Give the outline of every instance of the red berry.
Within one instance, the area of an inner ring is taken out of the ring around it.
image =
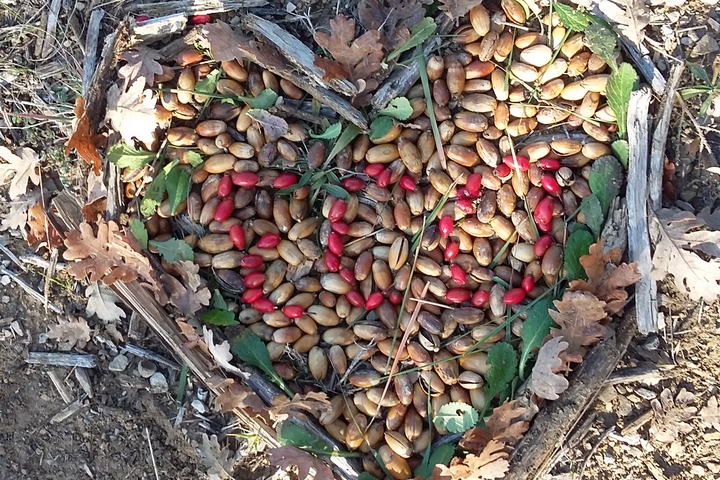
[[[403,175],[400,179],[399,183],[402,188],[408,191],[415,191],[417,187],[414,179],[408,175]]]
[[[269,299],[265,298],[261,298],[252,303],[252,307],[262,313],[271,313],[275,311],[275,304]]]
[[[225,174],[221,179],[218,185],[217,196],[223,198],[229,196],[232,192],[233,183],[231,175]]]
[[[543,235],[535,242],[534,247],[534,252],[537,258],[542,258],[546,252],[552,244],[553,240],[550,235]]]
[[[393,305],[397,305],[401,304],[403,297],[403,293],[395,289],[392,289],[388,295],[388,299]]]
[[[289,318],[292,319],[296,319],[301,317],[304,313],[302,306],[298,305],[286,305],[282,308],[282,312]]]
[[[522,288],[513,288],[506,292],[502,299],[502,302],[507,305],[515,305],[519,303],[525,299],[526,293]]]
[[[382,302],[384,298],[382,292],[375,292],[370,294],[365,303],[365,310],[373,310],[379,306]]]
[[[245,246],[245,233],[241,225],[236,224],[231,226],[228,233],[235,247],[240,250],[244,250]]]
[[[482,175],[478,173],[472,173],[468,178],[465,187],[470,193],[472,195],[475,197],[479,196],[481,189]]]
[[[524,277],[521,283],[521,287],[526,293],[530,293],[535,287],[535,283],[533,277],[529,276],[525,276],[527,277]]]
[[[273,187],[279,189],[287,188],[297,183],[298,179],[297,174],[290,172],[284,172],[277,176],[273,182]]]
[[[389,184],[391,179],[392,173],[390,170],[386,169],[376,178],[376,182],[379,187],[384,188],[388,187]]]
[[[211,19],[210,15],[206,14],[201,14],[199,15],[194,15],[190,17],[191,24],[198,25],[210,23]]]
[[[439,221],[438,227],[441,235],[446,238],[449,237],[453,230],[454,226],[454,221],[453,217],[449,215],[444,215]]]
[[[260,238],[257,243],[257,247],[261,249],[271,249],[276,247],[280,242],[280,235],[276,233],[267,233]]]
[[[260,267],[264,263],[263,258],[259,255],[253,254],[244,256],[239,263],[242,268],[254,269]]]
[[[354,192],[362,190],[365,188],[365,183],[360,179],[356,177],[350,177],[343,180],[343,185],[346,190],[350,192]]]
[[[446,261],[450,261],[457,257],[459,253],[460,246],[458,242],[448,242],[444,252],[444,257]]]
[[[485,290],[477,290],[473,295],[471,301],[473,307],[479,308],[485,305],[489,300],[490,296],[490,292]]]
[[[333,204],[330,209],[328,213],[328,217],[327,217],[330,222],[340,221],[346,213],[347,205],[344,200],[338,199]]]
[[[541,178],[541,184],[544,190],[548,193],[552,195],[556,195],[560,192],[561,188],[557,181],[553,175],[543,175]]]
[[[508,165],[503,163],[504,164],[498,164],[495,169],[494,173],[498,178],[503,179],[509,177],[511,173],[511,169]]]
[[[331,252],[337,255],[342,255],[343,251],[343,244],[342,240],[340,236],[337,232],[331,231],[328,236],[328,247]]]
[[[552,222],[546,222],[548,223],[537,221],[536,222],[536,223],[540,231],[547,233],[550,233],[552,229]]]
[[[472,195],[471,195],[470,191],[465,187],[461,187],[457,189],[457,198],[461,200],[469,199],[473,199],[477,197]]]
[[[354,272],[347,268],[343,267],[341,267],[338,272],[342,279],[346,282],[351,285],[353,285],[356,283],[356,279],[354,275]]]
[[[384,170],[385,172],[385,167],[381,164],[369,164],[365,169],[365,174],[372,178],[374,178],[381,174]]]
[[[328,271],[333,272],[337,272],[340,266],[340,261],[337,255],[329,251],[325,251],[325,264]]]
[[[262,286],[265,280],[265,275],[261,272],[252,272],[244,277],[244,281],[246,288],[256,288]]]
[[[139,23],[140,22],[144,22],[150,20],[150,17],[146,15],[139,15],[135,17],[135,21]]]
[[[259,177],[257,173],[251,172],[241,172],[232,174],[232,180],[235,185],[248,188],[249,187],[254,187],[259,181]]]
[[[241,296],[241,300],[245,303],[251,304],[255,302],[261,298],[263,294],[262,288],[255,288],[251,289],[246,289]]]
[[[365,307],[366,302],[362,295],[356,290],[352,290],[346,293],[346,297],[349,303],[355,307]]]
[[[548,158],[544,158],[537,161],[537,164],[541,169],[546,170],[554,171],[559,169],[561,165],[560,161],[556,159]]]
[[[459,285],[464,285],[466,282],[466,274],[464,270],[457,264],[453,264],[451,267],[451,276],[454,282]]]
[[[346,223],[341,221],[337,221],[335,222],[331,222],[331,227],[332,231],[336,232],[341,235],[346,235],[349,230],[349,225]]]
[[[552,221],[554,206],[554,201],[552,197],[544,197],[536,206],[533,215],[536,223],[541,224],[548,224]]]
[[[465,289],[460,288],[448,289],[445,297],[448,302],[455,303],[462,303],[467,301],[471,299],[472,295],[470,291]]]
[[[457,208],[462,212],[466,214],[473,214],[476,210],[472,200],[470,199],[461,199],[456,202]]]
[[[223,222],[230,218],[234,210],[234,201],[232,198],[226,197],[220,203],[215,210],[213,219],[218,222]]]
[[[517,169],[524,172],[529,169],[530,162],[528,158],[519,156],[506,155],[508,156],[503,157],[503,162],[511,168],[513,169]]]

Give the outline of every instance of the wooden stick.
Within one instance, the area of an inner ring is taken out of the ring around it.
[[[82,90],[82,95],[85,95],[90,84],[97,65],[97,50],[99,39],[100,27],[101,21],[105,13],[104,9],[96,9],[92,11],[88,25],[88,31],[85,44],[85,61],[83,67]]]
[[[641,278],[635,286],[635,297],[639,331],[643,336],[658,329],[657,306],[657,283],[649,276],[652,269],[647,213],[648,193],[648,112],[651,95],[649,88],[644,87],[631,94],[628,112],[628,137],[630,156],[628,174],[628,183],[626,196],[628,205],[628,249],[630,262],[637,262]]]
[[[28,364],[50,365],[54,366],[71,367],[93,368],[97,367],[95,355],[74,354],[64,353],[38,352],[29,352],[29,356],[24,362]]]
[[[50,7],[43,45],[41,53],[41,59],[48,59],[56,40],[55,35],[60,12],[61,2],[60,0],[52,0]]]
[[[152,16],[161,16],[168,15],[179,12],[183,12],[188,15],[219,13],[227,11],[264,6],[268,3],[266,0],[179,0],[175,1],[170,1],[150,3],[132,2],[131,9]]]
[[[59,377],[55,371],[47,371],[46,373],[49,377],[63,400],[65,404],[69,404],[73,402],[73,397],[71,393],[63,382]]]

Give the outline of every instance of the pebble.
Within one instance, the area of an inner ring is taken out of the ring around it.
[[[2,284],[4,286],[8,285],[11,281],[10,277],[7,275],[2,275],[4,276],[0,277],[0,284]]]
[[[655,399],[657,395],[656,392],[650,390],[645,388],[639,388],[635,390],[636,394],[646,400],[650,400]]]
[[[137,369],[140,376],[144,378],[150,378],[155,374],[157,370],[157,366],[152,362],[148,360],[143,360],[138,364]]]
[[[715,39],[709,34],[705,34],[702,38],[699,39],[694,47],[691,52],[690,57],[697,57],[701,56],[718,51],[720,47]]]
[[[203,414],[207,411],[207,408],[203,402],[198,399],[194,399],[191,404],[192,406],[198,413]]]
[[[120,372],[124,371],[127,367],[129,363],[129,359],[125,355],[121,354],[113,358],[109,365],[109,371]]]
[[[164,375],[160,372],[156,372],[150,377],[149,381],[151,388],[152,393],[163,393],[168,391],[168,384],[166,379]]]
[[[10,302],[10,297],[5,295],[0,298],[0,300],[2,303],[6,303],[6,304]]]

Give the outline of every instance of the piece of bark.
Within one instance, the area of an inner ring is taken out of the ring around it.
[[[41,54],[41,59],[46,60],[50,58],[53,49],[56,41],[56,32],[61,6],[61,0],[52,0],[49,11],[46,29]]]
[[[89,87],[97,65],[97,49],[99,40],[100,28],[102,19],[105,13],[104,9],[96,9],[92,11],[88,25],[88,30],[84,49],[85,51],[82,82],[82,94],[85,95]]]
[[[74,370],[75,376],[77,380],[81,387],[88,397],[92,399],[94,396],[91,382],[89,377],[88,370],[84,368],[75,368]]]
[[[133,47],[135,46],[149,44],[156,41],[170,38],[176,34],[182,33],[186,28],[188,19],[186,13],[176,13],[169,15],[144,21],[139,24],[133,19],[129,23],[130,43]]]
[[[629,261],[638,263],[638,268],[641,278],[635,286],[635,300],[637,312],[638,328],[641,334],[645,335],[658,330],[657,305],[657,284],[650,276],[652,266],[648,225],[648,167],[649,127],[648,112],[651,93],[649,88],[644,87],[631,94],[628,112],[628,141],[630,154],[626,195],[628,207],[628,245]]]
[[[44,352],[29,352],[29,357],[25,359],[25,363],[30,364],[48,365],[53,366],[72,367],[93,368],[97,367],[95,355],[60,353]]]
[[[51,418],[50,421],[51,424],[60,423],[69,418],[81,410],[84,406],[82,399],[79,399],[67,406]]]
[[[268,4],[267,0],[178,0],[176,1],[170,1],[149,3],[141,2],[135,2],[129,7],[133,11],[154,17],[160,17],[177,13],[182,12],[188,15],[217,13],[254,7],[261,7]]]
[[[73,402],[73,396],[67,387],[59,377],[55,371],[47,371],[46,373],[51,380],[56,389],[63,400],[65,404],[69,404]]]
[[[595,400],[605,381],[621,359],[636,331],[636,315],[633,311],[626,314],[620,321],[616,333],[591,349],[580,365],[576,367],[569,379],[570,387],[561,395],[559,399],[548,404],[536,416],[530,429],[513,452],[510,461],[510,471],[502,480],[529,480],[543,478],[552,466],[553,453],[561,448],[572,430]]]

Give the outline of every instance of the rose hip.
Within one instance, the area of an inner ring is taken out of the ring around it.
[[[485,290],[477,290],[473,295],[471,301],[471,305],[474,307],[479,308],[485,305],[489,301],[490,297],[490,292]]]
[[[279,244],[281,239],[279,234],[275,233],[267,233],[260,238],[257,243],[257,247],[261,249],[270,249],[274,248]]]
[[[213,219],[218,222],[223,222],[227,220],[232,214],[234,210],[234,201],[232,198],[226,197],[220,203],[217,207],[214,213]]]
[[[246,288],[256,288],[262,286],[265,280],[265,275],[261,272],[252,272],[244,277],[244,281]]]
[[[465,271],[458,265],[454,263],[451,267],[451,276],[454,282],[459,285],[464,285],[467,280]]]
[[[460,200],[473,199],[475,198],[466,187],[461,187],[457,189],[457,198]]]
[[[349,230],[349,225],[344,222],[340,221],[335,221],[337,222],[331,222],[330,226],[331,226],[332,231],[336,232],[341,235],[346,235]]]
[[[466,214],[473,214],[476,210],[472,200],[470,199],[461,199],[456,202],[456,206],[457,206],[459,210]]]
[[[507,305],[515,305],[519,303],[524,299],[526,295],[526,291],[521,288],[513,288],[506,292],[502,299],[502,302]]]
[[[255,288],[251,289],[248,289],[242,294],[241,299],[244,303],[252,304],[258,300],[262,297],[263,292],[262,288]]]
[[[521,287],[526,293],[530,293],[535,287],[534,279],[530,276],[525,276],[527,277],[524,277],[521,283]]]
[[[438,228],[441,235],[446,238],[450,236],[454,227],[454,220],[452,216],[446,215],[439,220]]]
[[[544,158],[537,161],[537,164],[541,169],[546,170],[555,171],[559,169],[561,165],[560,161],[556,159],[548,158]]]
[[[479,196],[481,189],[482,175],[478,173],[472,173],[468,178],[465,187],[471,195],[475,197]]]
[[[390,170],[386,169],[376,178],[376,182],[379,187],[384,188],[388,187],[388,186],[390,182],[392,173]]]
[[[470,291],[465,289],[459,288],[449,289],[447,292],[445,297],[448,302],[455,303],[462,303],[467,301],[471,299],[472,295]]]
[[[222,198],[227,197],[232,193],[233,182],[231,176],[225,173],[221,179],[218,185],[217,195]]]
[[[284,172],[277,176],[273,182],[273,187],[279,189],[287,188],[297,183],[298,179],[297,174],[290,172]]]
[[[144,22],[150,20],[150,17],[146,15],[139,15],[135,17],[135,21],[138,22]]]
[[[231,174],[233,184],[239,186],[248,188],[253,187],[259,182],[259,177],[256,173],[252,172],[241,172]]]
[[[444,258],[446,261],[450,261],[457,257],[459,253],[460,246],[458,242],[448,242],[444,252]]]
[[[382,302],[384,298],[382,292],[375,292],[370,294],[365,303],[365,310],[373,310],[379,306]]]
[[[507,155],[503,158],[503,162],[511,168],[513,169],[517,169],[524,172],[528,170],[530,165],[530,162],[528,158],[521,156],[517,156]]]
[[[395,289],[392,289],[388,295],[388,299],[393,305],[397,305],[401,304],[403,297],[403,293]]]
[[[350,177],[343,180],[343,185],[346,190],[350,192],[354,192],[359,191],[365,188],[365,183],[360,179],[356,177]]]
[[[355,290],[352,290],[346,293],[346,297],[349,303],[355,307],[365,307],[366,301],[359,292]]]
[[[534,247],[534,253],[536,257],[541,258],[543,257],[552,244],[553,240],[550,235],[543,235],[535,242]]]
[[[301,317],[304,313],[303,308],[299,305],[286,305],[282,308],[282,312],[289,318],[292,319],[296,319]]]
[[[552,197],[545,197],[538,203],[533,214],[536,223],[541,224],[549,224],[552,220],[554,205],[554,201]]]
[[[260,267],[263,263],[263,258],[259,255],[253,254],[249,254],[251,255],[247,255],[240,259],[239,263],[240,267],[244,268],[253,269]]]
[[[415,191],[417,187],[414,179],[408,175],[403,175],[400,179],[399,183],[402,188],[408,191]]]
[[[337,272],[340,266],[340,261],[337,255],[329,251],[325,251],[325,264],[328,271],[333,272]]]
[[[271,313],[275,311],[275,306],[272,301],[266,298],[261,298],[256,301],[252,303],[252,307],[262,313]]]
[[[341,267],[343,268],[340,268],[338,273],[344,281],[351,285],[355,285],[356,281],[356,279],[354,275],[354,272],[347,268]]]
[[[496,176],[501,179],[505,179],[511,175],[511,169],[508,165],[503,163],[504,164],[498,164],[495,169],[494,172],[495,176]]]
[[[245,233],[242,226],[236,224],[231,226],[228,233],[232,242],[236,248],[240,250],[244,250],[245,246]]]
[[[200,14],[198,15],[194,15],[190,17],[191,24],[198,25],[210,23],[211,19],[210,15],[206,14]]]
[[[343,250],[343,244],[342,240],[340,236],[337,232],[331,231],[328,236],[328,247],[330,251],[338,256],[342,254]]]
[[[557,181],[553,175],[543,175],[541,178],[541,185],[543,189],[547,192],[552,195],[556,195],[560,192],[561,188]]]
[[[333,204],[330,209],[328,213],[328,221],[333,222],[340,221],[345,214],[347,209],[347,205],[344,200],[338,199]]]
[[[384,166],[381,164],[369,164],[365,169],[365,174],[372,178],[375,178],[379,175],[384,171],[386,170]]]

